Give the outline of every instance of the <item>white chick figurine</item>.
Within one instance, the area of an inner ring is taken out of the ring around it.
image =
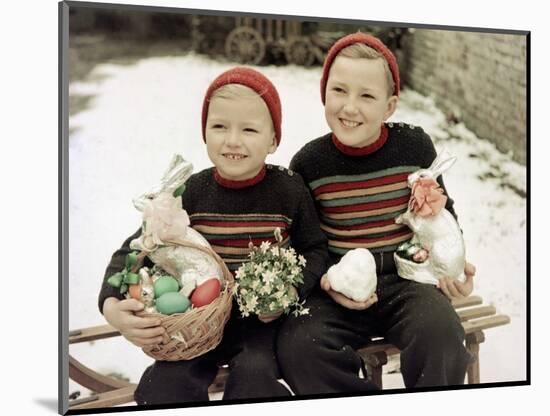
[[[362,248],[357,248],[347,252],[336,265],[331,266],[327,272],[327,277],[330,283],[332,289],[357,302],[364,302],[374,293],[377,283],[376,266],[374,257],[369,250]]]

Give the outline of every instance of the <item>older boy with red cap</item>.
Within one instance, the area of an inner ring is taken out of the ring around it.
[[[327,255],[327,240],[321,231],[311,196],[301,177],[282,167],[264,164],[267,155],[275,151],[281,139],[281,106],[278,94],[272,83],[257,71],[247,68],[235,68],[220,74],[208,88],[203,102],[202,119],[202,130],[208,154],[215,167],[191,175],[182,198],[192,226],[204,236],[233,273],[246,260],[250,251],[249,242],[259,245],[263,241],[275,242],[273,231],[279,227],[285,245],[291,244],[297,252],[305,257],[304,284],[295,289],[302,300],[318,283],[326,269]],[[225,386],[224,399],[266,398],[291,395],[279,381],[280,375],[274,352],[276,334],[281,320],[275,319],[281,314],[244,318],[239,317],[238,308],[234,307],[221,344],[216,349],[191,360],[174,362],[157,361],[146,369],[135,392],[135,399],[138,404],[169,404],[208,400],[208,388],[215,378],[220,360],[228,361],[230,373]],[[109,323],[121,331],[122,335],[137,346],[159,343],[163,329],[155,319],[138,317],[133,313],[143,309],[143,304],[133,299],[123,300],[119,293],[106,283],[107,277],[123,268],[130,241],[139,236],[139,230],[115,252],[105,274],[105,278],[99,298],[99,307]]]
[[[364,302],[356,302],[333,290],[326,276],[322,277],[320,288],[312,293],[306,302],[311,315],[286,319],[280,331],[277,351],[282,374],[296,394],[304,394],[369,391],[374,386],[359,375],[364,366],[356,350],[367,344],[371,336],[382,335],[401,350],[401,370],[406,387],[417,387],[462,384],[469,356],[463,345],[464,333],[462,326],[447,297],[468,295],[471,291],[474,266],[466,264],[467,281],[463,283],[442,279],[438,287],[399,278],[392,258],[397,246],[411,238],[413,233],[406,226],[395,223],[395,218],[406,210],[410,196],[406,176],[422,167],[427,168],[435,158],[436,152],[430,138],[421,128],[401,123],[385,123],[395,110],[400,90],[399,69],[394,55],[378,38],[362,33],[356,33],[339,39],[329,51],[324,64],[321,82],[321,96],[331,133],[307,143],[291,161],[290,168],[301,175],[313,194],[323,230],[328,237],[331,262],[336,264],[346,252],[355,248],[368,248],[375,257],[377,269],[377,289],[375,294]],[[446,207],[454,216],[453,203],[449,197]]]

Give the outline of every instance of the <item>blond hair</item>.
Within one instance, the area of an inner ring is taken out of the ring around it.
[[[386,76],[387,84],[388,96],[392,96],[394,92],[395,85],[391,70],[388,63],[382,54],[376,50],[362,43],[356,43],[342,49],[337,56],[341,56],[353,59],[382,59],[383,63],[384,71]]]
[[[210,101],[216,98],[234,99],[237,98],[246,98],[261,97],[261,95],[251,88],[247,86],[239,84],[225,84],[213,92],[209,100]]]

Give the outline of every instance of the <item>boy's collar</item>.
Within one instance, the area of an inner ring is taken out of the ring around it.
[[[216,168],[214,168],[213,173],[215,181],[221,186],[226,188],[235,189],[240,189],[248,187],[255,185],[263,180],[266,174],[266,168],[265,163],[264,165],[258,174],[254,177],[249,179],[243,180],[232,180],[224,178],[219,174]]]
[[[366,146],[357,148],[358,147],[354,147],[348,146],[339,141],[333,132],[331,137],[334,144],[339,151],[344,154],[350,156],[365,156],[373,153],[380,149],[385,143],[388,137],[388,130],[387,126],[383,123],[381,130],[380,135],[376,141]]]

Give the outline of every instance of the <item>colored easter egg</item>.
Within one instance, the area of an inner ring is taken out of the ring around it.
[[[188,298],[184,296],[177,292],[167,292],[162,295],[156,300],[155,305],[158,312],[167,315],[178,313],[183,313],[189,308],[191,304]]]
[[[193,292],[191,298],[191,303],[196,307],[200,307],[211,303],[215,299],[219,296],[221,288],[221,284],[218,278],[213,278],[206,281],[197,287]]]
[[[160,298],[163,294],[171,292],[178,292],[179,288],[178,282],[171,276],[161,276],[156,280],[154,284],[154,288],[155,298]]]

